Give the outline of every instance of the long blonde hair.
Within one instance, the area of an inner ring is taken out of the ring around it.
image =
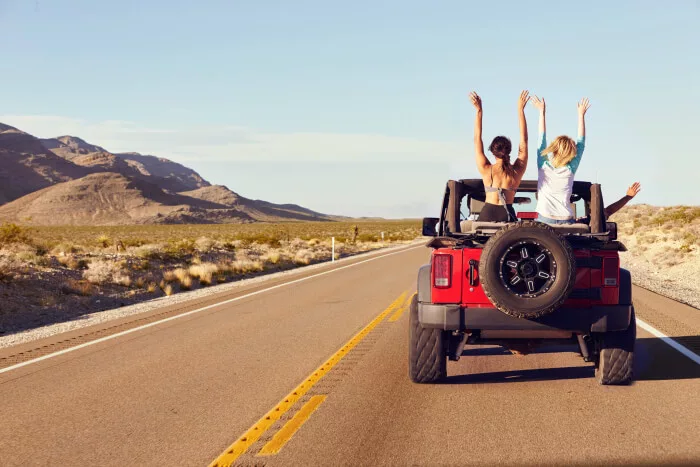
[[[555,168],[563,167],[574,159],[577,154],[577,149],[575,141],[570,137],[561,135],[555,138],[552,142],[542,153],[543,156],[549,154],[551,154],[549,161],[551,165]]]

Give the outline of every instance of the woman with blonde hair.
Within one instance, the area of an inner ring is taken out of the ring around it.
[[[520,133],[520,139],[517,158],[514,163],[510,163],[511,140],[504,136],[495,137],[489,147],[490,152],[494,155],[495,161],[492,165],[484,153],[484,147],[482,139],[482,116],[483,112],[481,98],[474,92],[470,93],[470,98],[476,110],[474,138],[477,169],[481,174],[485,189],[485,204],[480,212],[478,220],[496,222],[514,222],[518,220],[512,205],[516,191],[519,186],[526,169],[528,158],[528,139],[527,124],[524,109],[530,97],[528,91],[522,91],[517,103]]]
[[[568,136],[557,136],[548,147],[546,137],[546,104],[544,98],[540,99],[534,95],[532,101],[534,106],[540,110],[539,127],[539,141],[537,155],[538,172],[537,217],[538,221],[550,224],[570,224],[576,222],[570,200],[572,193],[574,178],[582,157],[585,146],[585,115],[590,105],[589,99],[585,98],[578,103],[578,138],[576,142]]]

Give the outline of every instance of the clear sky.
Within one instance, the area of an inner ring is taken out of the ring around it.
[[[699,1],[479,2],[455,1],[218,1],[176,2],[161,0],[0,0],[0,40],[3,44],[0,65],[0,121],[42,137],[73,134],[113,151],[135,151],[167,157],[192,167],[213,183],[223,184],[242,195],[277,202],[294,202],[326,213],[396,217],[436,215],[446,179],[479,177],[473,161],[472,129],[474,113],[466,94],[474,89],[484,98],[484,143],[500,133],[511,137],[517,146],[516,100],[522,88],[547,98],[549,135],[576,134],[576,100],[590,97],[587,149],[576,178],[601,182],[607,203],[619,197],[634,180],[644,185],[635,202],[655,204],[700,204],[698,129],[700,125],[700,5]],[[535,178],[536,109],[528,107],[531,162],[526,178]]]

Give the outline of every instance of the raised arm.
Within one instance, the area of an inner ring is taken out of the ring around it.
[[[618,211],[628,203],[632,199],[638,194],[641,189],[641,186],[639,182],[634,182],[628,189],[625,196],[605,208],[605,213],[606,217],[609,217]]]
[[[578,116],[578,140],[581,141],[585,140],[586,133],[585,130],[585,115],[587,111],[590,107],[590,102],[588,98],[584,98],[577,104]]]
[[[482,137],[482,120],[483,112],[481,98],[474,92],[470,92],[470,98],[472,103],[476,109],[476,114],[474,132],[474,139],[476,162],[477,167],[482,176],[491,165],[484,152],[484,149]]]
[[[586,135],[585,128],[585,115],[590,106],[590,102],[588,98],[584,98],[577,104],[578,116],[578,137],[576,146],[577,148],[577,152],[576,156],[569,164],[570,169],[575,173],[580,163],[585,147],[585,139]]]
[[[518,111],[520,135],[520,140],[518,154],[518,165],[521,166],[519,172],[523,175],[527,166],[528,156],[528,136],[527,123],[524,110],[527,103],[530,100],[529,91],[523,90],[520,95],[518,102]]]
[[[534,95],[532,99],[533,104],[539,111],[538,137],[537,160],[538,169],[542,167],[545,161],[545,159],[542,154],[547,147],[546,140],[546,103],[544,98],[540,98]]]

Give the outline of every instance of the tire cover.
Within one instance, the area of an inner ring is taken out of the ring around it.
[[[563,239],[547,224],[533,221],[526,221],[509,224],[494,235],[486,243],[479,262],[479,277],[485,293],[496,308],[509,315],[521,318],[536,318],[551,313],[563,304],[570,294],[574,286],[576,275],[575,257],[569,243]]]

